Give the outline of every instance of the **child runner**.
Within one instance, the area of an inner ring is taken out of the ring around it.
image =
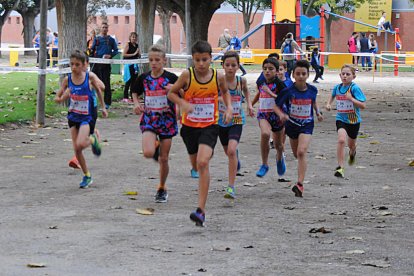
[[[69,111],[67,116],[71,134],[75,154],[83,172],[84,176],[80,184],[80,188],[86,188],[93,182],[84,157],[82,151],[90,145],[92,146],[92,150],[95,155],[100,156],[101,152],[101,147],[98,139],[94,133],[95,121],[93,114],[94,107],[93,104],[93,93],[91,86],[95,89],[100,103],[102,107],[102,113],[103,117],[107,117],[107,112],[103,102],[102,90],[104,89],[104,85],[94,73],[87,71],[87,57],[85,53],[78,50],[71,52],[70,59],[71,73],[63,80],[62,85],[56,96],[55,101],[61,103],[70,97]]]
[[[262,67],[265,80],[258,85],[258,92],[255,96],[252,102],[252,105],[259,101],[259,109],[257,117],[261,131],[261,152],[262,164],[256,174],[259,178],[265,176],[269,169],[268,160],[269,150],[270,152],[269,142],[271,131],[273,134],[273,138],[275,146],[277,150],[276,162],[278,175],[281,176],[285,173],[286,169],[285,161],[283,155],[284,147],[283,143],[284,129],[284,124],[279,119],[275,112],[274,113],[275,100],[280,91],[285,88],[284,83],[277,78],[277,73],[279,69],[279,62],[273,58],[268,58],[263,61]]]
[[[319,111],[316,101],[317,92],[317,88],[311,85],[306,82],[309,76],[309,71],[310,65],[308,61],[304,60],[299,60],[296,64],[293,70],[293,77],[295,81],[294,85],[284,89],[276,100],[277,104],[275,111],[283,122],[287,121],[285,126],[287,135],[290,139],[290,144],[294,155],[298,160],[298,182],[293,186],[292,190],[297,197],[302,197],[304,189],[303,184],[307,167],[306,158],[307,151],[313,131],[314,125],[314,110],[319,121],[323,120],[322,112]],[[288,112],[284,114],[281,109],[285,104]]]
[[[336,99],[337,112],[336,119],[336,124],[338,135],[337,154],[338,166],[335,171],[334,176],[344,178],[344,159],[345,155],[344,152],[346,140],[349,148],[349,155],[348,164],[352,166],[355,162],[356,148],[356,142],[361,120],[360,109],[364,109],[366,105],[365,103],[366,97],[360,88],[353,81],[356,77],[356,72],[355,68],[345,64],[341,69],[340,76],[342,83],[334,87],[332,94],[326,105],[326,109],[330,111],[333,100]]]
[[[237,147],[241,137],[243,124],[245,124],[245,115],[242,106],[243,97],[245,97],[247,104],[247,112],[250,116],[254,116],[254,111],[249,96],[249,92],[246,79],[244,77],[236,76],[236,73],[240,66],[238,53],[234,51],[227,51],[222,58],[223,67],[225,71],[226,82],[231,96],[231,101],[233,109],[233,120],[228,124],[224,123],[224,115],[227,107],[220,101],[219,104],[219,135],[220,141],[229,160],[229,185],[226,189],[226,193],[223,197],[233,199],[235,198],[235,189],[234,187],[236,175],[240,167],[240,162],[238,159],[238,151]]]
[[[160,169],[160,182],[155,195],[155,201],[158,203],[166,203],[168,199],[168,195],[166,186],[166,182],[169,171],[168,159],[173,137],[177,134],[178,130],[176,116],[175,104],[167,99],[167,94],[173,83],[175,83],[178,77],[174,74],[163,69],[167,61],[165,52],[159,45],[154,45],[149,48],[148,55],[149,63],[151,71],[140,75],[132,87],[132,95],[134,103],[134,110],[137,115],[141,115],[140,128],[142,132],[142,146],[144,158],[153,158],[159,163]],[[142,93],[144,96],[144,106],[141,105],[138,98]]]
[[[293,81],[289,78],[288,78],[286,74],[287,74],[287,62],[282,60],[279,60],[279,70],[277,75],[280,80],[284,83],[286,87],[293,85]]]
[[[218,108],[218,91],[220,90],[224,102],[227,107],[223,119],[225,125],[231,121],[233,112],[230,95],[228,91],[224,75],[209,67],[212,60],[212,49],[210,44],[205,41],[197,41],[192,47],[192,55],[194,66],[183,72],[171,89],[168,94],[168,98],[175,103],[179,105],[182,112],[182,122],[181,135],[186,146],[190,159],[195,160],[199,174],[199,187],[198,208],[190,214],[190,219],[195,222],[197,226],[203,226],[205,219],[205,209],[210,180],[209,166],[209,162],[212,157],[214,148],[216,144],[219,131],[218,122],[219,115]],[[179,89],[184,89],[184,98],[179,97]]]

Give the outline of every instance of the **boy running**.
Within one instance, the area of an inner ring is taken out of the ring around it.
[[[142,146],[144,158],[152,158],[158,162],[160,167],[160,182],[155,195],[155,201],[158,203],[166,203],[168,199],[168,195],[166,187],[166,182],[169,170],[168,158],[172,142],[172,138],[178,133],[175,104],[167,99],[167,94],[172,85],[177,79],[176,75],[163,69],[166,62],[166,57],[165,52],[159,45],[154,45],[149,48],[148,55],[149,63],[151,71],[140,75],[133,85],[131,89],[134,105],[134,111],[137,115],[141,115],[140,128],[142,132]],[[144,106],[141,105],[138,98],[142,93],[144,96]]]
[[[195,222],[197,226],[203,226],[205,219],[205,209],[210,181],[209,162],[213,154],[213,151],[216,144],[219,131],[218,122],[219,115],[218,108],[218,91],[220,91],[227,109],[224,113],[224,123],[228,124],[231,121],[233,110],[224,75],[209,67],[212,60],[212,49],[210,44],[205,41],[198,41],[192,47],[192,55],[194,66],[183,72],[171,89],[168,94],[168,98],[173,102],[179,105],[182,112],[182,123],[181,134],[188,153],[192,162],[196,162],[199,175],[199,193],[198,208],[190,214],[190,219]],[[179,92],[180,89],[184,89],[184,97],[180,99]]]
[[[93,73],[87,71],[88,63],[86,53],[76,50],[71,53],[70,58],[71,73],[63,80],[62,85],[55,98],[56,102],[61,103],[70,98],[69,111],[67,116],[71,134],[74,151],[77,159],[84,174],[82,181],[79,188],[87,188],[93,181],[85,160],[83,153],[84,149],[91,145],[93,153],[99,157],[101,153],[101,147],[94,131],[96,120],[93,115],[94,108],[93,99],[94,95],[91,86],[95,89],[100,103],[102,107],[102,114],[105,119],[108,115],[105,107],[103,103],[103,99],[102,92],[105,86],[100,79]]]

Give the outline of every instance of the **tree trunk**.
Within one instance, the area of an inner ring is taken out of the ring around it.
[[[171,11],[166,10],[159,6],[157,8],[162,23],[163,31],[163,41],[165,49],[167,53],[171,53],[171,37],[170,20],[173,14]],[[167,62],[167,67],[171,67],[171,61],[168,57]]]
[[[244,31],[246,34],[250,29],[251,24],[250,21],[250,15],[248,14],[243,14]],[[245,48],[248,44],[249,46],[248,40],[249,40],[248,38],[243,41],[243,45]],[[240,38],[240,35],[239,36]]]
[[[154,24],[155,18],[156,1],[140,0],[135,0],[135,24],[138,35],[138,41],[139,47],[142,53],[147,53],[149,48],[153,43]],[[149,65],[144,63],[142,67],[144,72],[149,70]]]
[[[34,35],[34,21],[37,14],[29,13],[22,13],[23,23],[24,29],[23,27],[24,43],[24,47],[27,48],[32,48],[33,46],[32,42]],[[37,54],[33,51],[25,51],[23,55],[28,56],[36,55]]]
[[[78,49],[82,51],[86,50],[87,12],[87,1],[81,0],[61,0],[62,8],[62,30],[59,34],[59,49],[61,58],[69,58],[70,54],[73,50]]]

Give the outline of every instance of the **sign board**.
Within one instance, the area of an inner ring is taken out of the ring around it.
[[[369,2],[368,1],[364,2],[360,7],[356,9],[355,14],[355,19],[362,22],[372,25],[377,26],[378,22],[382,15],[383,11],[387,13],[386,21],[391,21],[392,4],[392,0],[373,0]],[[354,31],[359,32],[368,32],[368,31],[372,32],[376,31],[372,28],[359,24],[355,23]]]
[[[302,15],[301,14],[300,21],[300,39],[304,39],[309,36],[316,38],[320,38],[320,16],[309,17]]]

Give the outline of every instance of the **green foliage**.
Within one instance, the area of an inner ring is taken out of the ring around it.
[[[309,14],[309,11],[312,9],[318,13],[321,6],[325,4],[328,4],[331,9],[332,12],[338,14],[342,15],[345,13],[350,13],[354,12],[356,8],[360,7],[363,3],[367,1],[369,2],[372,0],[303,0],[302,2],[304,11],[308,11],[306,14]]]
[[[113,7],[120,8],[124,8],[128,10],[131,8],[130,2],[126,0],[88,0],[87,10],[88,14],[88,16],[93,16],[99,13],[104,16],[106,15],[105,10],[105,8],[109,8]]]
[[[229,4],[240,11],[242,11],[243,7],[251,6],[252,7],[256,7],[259,9],[270,8],[271,6],[272,0],[228,0],[225,2]],[[239,7],[237,7],[237,2],[239,3]]]

